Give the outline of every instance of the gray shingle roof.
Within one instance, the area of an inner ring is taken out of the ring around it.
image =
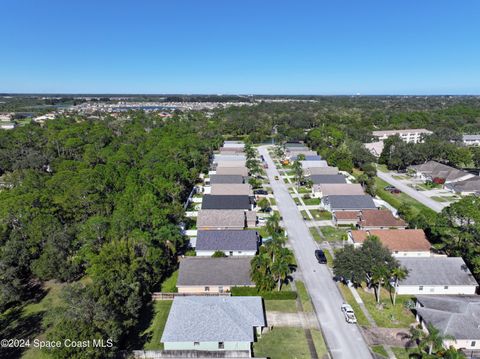
[[[447,184],[446,186],[456,192],[476,192],[480,193],[480,176],[476,176],[462,181]]]
[[[376,206],[371,196],[367,195],[331,195],[323,198],[324,205],[329,203],[331,210],[351,210],[372,209],[376,209]]]
[[[197,234],[196,246],[196,250],[205,250],[209,251],[224,250],[232,250],[236,251],[241,250],[248,251],[257,250],[258,244],[258,233],[253,230],[199,230]]]
[[[416,171],[423,173],[428,176],[432,178],[442,178],[446,180],[446,181],[450,181],[461,178],[465,176],[469,175],[469,173],[435,161],[429,161],[423,164],[410,166],[412,168]]]
[[[346,183],[346,180],[344,176],[340,174],[333,174],[327,175],[329,174],[325,175],[311,175],[310,178],[312,180],[313,184],[325,184],[342,183]]]
[[[463,140],[480,140],[480,134],[473,134],[471,135],[463,135]]]
[[[398,258],[402,266],[406,267],[409,273],[407,278],[400,283],[400,285],[438,285],[442,286],[447,285],[453,286],[470,285],[477,286],[478,284],[468,268],[462,258],[458,257],[433,257],[413,258]]]
[[[250,275],[250,264],[251,258],[239,257],[216,258],[208,257],[186,257],[180,261],[179,274],[177,282],[177,286],[212,286],[221,285],[238,286],[253,285]]]
[[[247,210],[251,209],[251,205],[252,203],[251,198],[247,195],[204,195],[202,203],[202,209],[243,209]]]
[[[244,177],[240,175],[211,175],[210,178],[210,183],[213,184],[239,184],[244,183]]]
[[[416,309],[417,312],[427,324],[431,324],[441,331],[442,334],[450,335],[454,337],[458,340],[467,339],[480,339],[480,296],[417,296],[417,301],[421,306]]]
[[[254,342],[254,327],[265,326],[265,319],[261,297],[211,297],[190,296],[186,297],[175,297],[161,339],[161,343],[170,342]]]

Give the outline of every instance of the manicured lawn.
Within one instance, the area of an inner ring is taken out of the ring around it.
[[[303,198],[303,200],[306,206],[307,205],[320,205],[320,199],[318,198]]]
[[[297,206],[300,205],[301,205],[301,203],[299,199],[300,198],[294,197],[296,198],[293,198],[295,203]]]
[[[305,210],[301,210],[301,214],[304,219],[309,221],[311,220],[309,216],[307,215],[307,211]]]
[[[418,213],[424,212],[429,212],[433,214],[434,211],[417,201],[411,197],[404,193],[394,194],[384,190],[384,187],[388,186],[389,184],[376,176],[375,180],[377,188],[377,194],[380,198],[384,200],[397,209],[401,207],[402,204],[407,204],[412,207],[412,209]]]
[[[432,196],[430,198],[438,202],[451,202],[457,199],[457,197],[453,196]]]
[[[355,313],[357,320],[358,324],[362,326],[370,326],[370,325],[367,319],[361,309],[359,305],[355,300],[349,288],[345,285],[341,283],[336,283],[339,288],[341,292],[343,297],[347,303],[351,305]]]
[[[357,290],[371,315],[379,327],[394,328],[405,328],[416,321],[412,312],[404,307],[404,303],[413,298],[410,296],[397,296],[395,307],[392,304],[388,290],[382,289],[381,298],[381,302],[383,305],[383,309],[378,308],[376,302],[374,293],[367,292],[362,288],[358,288]]]
[[[326,250],[325,248],[324,253],[327,259],[327,263],[328,267],[333,268],[333,257],[329,250]]]
[[[328,226],[322,226],[324,227],[320,227],[321,231],[328,241],[339,242],[346,238],[345,237],[347,230],[345,229]]]
[[[154,312],[155,312],[153,321],[150,327],[143,333],[149,335],[149,339],[144,346],[144,350],[163,350],[163,345],[160,341],[172,303],[174,301],[156,301],[154,307]]]
[[[298,189],[298,193],[303,194],[311,193],[311,189],[309,188],[307,188],[302,186]]]
[[[177,283],[178,275],[178,270],[174,272],[173,272],[171,276],[164,281],[163,282],[161,286],[161,291],[164,292],[170,293],[175,292],[177,292],[176,283]]]
[[[304,330],[299,328],[275,327],[273,330],[263,334],[254,345],[254,353],[255,357],[267,357],[273,359],[290,359],[294,358],[299,359],[307,359],[311,358],[306,339]],[[326,352],[325,345],[321,336],[320,330],[311,330],[317,352],[320,359]]]
[[[296,301],[294,300],[265,300],[265,310],[270,311],[275,311],[293,313],[297,312]]]
[[[330,212],[323,210],[313,209],[308,210],[310,211],[315,220],[330,220],[332,219],[332,215]]]
[[[388,358],[388,354],[382,345],[373,345],[375,346],[371,346],[371,348],[373,352],[382,356],[386,358]]]
[[[314,227],[310,227],[309,230],[312,236],[315,240],[315,241],[319,242],[323,242],[324,240],[317,231],[318,230]]]
[[[276,200],[273,198],[268,198],[269,201],[272,206],[276,205]]]
[[[391,347],[391,349],[396,357],[398,359],[409,359],[409,354],[413,353],[417,353],[417,352],[416,348],[407,349],[402,347]]]
[[[311,301],[309,294],[303,282],[296,280],[295,283],[297,290],[298,295],[302,303],[303,311],[306,312],[312,312],[314,311],[312,302]]]

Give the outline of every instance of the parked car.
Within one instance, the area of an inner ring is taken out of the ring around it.
[[[389,185],[389,186],[384,187],[384,191],[385,190],[391,193],[396,194],[401,193],[401,190],[400,190],[394,186]]]
[[[266,223],[267,219],[266,221],[266,218],[262,217],[258,217],[258,223]]]
[[[274,178],[275,180],[279,180],[279,176],[275,176]]]
[[[341,309],[344,315],[345,319],[347,323],[353,323],[351,324],[357,323],[357,320],[354,312],[352,308],[349,304],[344,304],[346,303],[342,304]]]
[[[268,195],[268,191],[260,189],[256,190],[255,190],[252,192],[256,195]]]
[[[263,166],[264,169],[268,169],[269,168],[267,163],[266,162]]]
[[[315,256],[317,260],[320,264],[326,264],[327,262],[327,258],[322,250],[318,249],[319,250],[315,250]]]

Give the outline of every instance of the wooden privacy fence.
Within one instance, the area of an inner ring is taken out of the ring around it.
[[[188,296],[220,296],[224,297],[231,296],[231,292],[216,293],[212,292],[212,293],[205,292],[199,293],[173,293],[156,292],[152,293],[152,300],[172,300],[176,297],[179,296],[183,297]]]

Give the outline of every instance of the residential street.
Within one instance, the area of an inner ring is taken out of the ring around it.
[[[389,173],[382,172],[377,170],[377,176],[381,179],[387,182],[426,206],[430,208],[436,212],[441,212],[443,208],[449,205],[448,203],[441,203],[434,200],[424,195],[420,192],[408,186],[392,177],[393,176]]]
[[[295,253],[296,259],[303,276],[305,284],[312,299],[318,319],[324,333],[325,339],[334,359],[354,359],[372,358],[368,347],[357,325],[347,324],[340,309],[343,300],[326,265],[319,265],[313,253],[317,246],[288,191],[287,187],[282,180],[275,180],[274,177],[280,175],[267,150],[268,146],[260,146],[259,151],[264,157],[268,165],[267,172],[276,201],[287,231],[289,239]]]

